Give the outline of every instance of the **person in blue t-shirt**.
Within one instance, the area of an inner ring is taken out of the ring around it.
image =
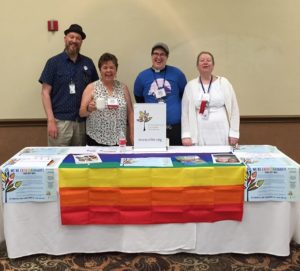
[[[167,113],[167,137],[169,140],[170,145],[182,145],[181,138],[181,102],[185,86],[187,82],[186,78],[182,71],[175,67],[166,65],[169,54],[169,47],[164,43],[159,42],[154,45],[151,51],[152,67],[141,72],[137,77],[134,84],[134,95],[137,103],[157,103],[162,102],[166,103]]]
[[[64,36],[65,48],[63,52],[49,59],[46,64],[39,80],[42,85],[42,101],[47,118],[48,138],[48,146],[81,146],[85,145],[85,118],[79,117],[79,110],[83,91],[88,84],[99,79],[94,63],[91,59],[79,53],[82,43],[86,36],[82,29],[82,27],[76,24],[72,24],[68,29],[64,31],[65,37]]]

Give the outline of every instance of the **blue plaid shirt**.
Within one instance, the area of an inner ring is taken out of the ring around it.
[[[48,60],[38,82],[48,84],[52,86],[51,96],[52,108],[55,118],[60,120],[81,121],[85,119],[79,117],[79,110],[81,102],[82,93],[88,84],[99,79],[95,66],[90,58],[80,54],[78,56],[75,63],[70,59],[66,52],[62,52]],[[69,87],[70,83],[75,84],[75,94],[70,94],[70,89]]]

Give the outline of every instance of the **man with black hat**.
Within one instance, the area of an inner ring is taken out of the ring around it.
[[[141,72],[137,77],[134,84],[134,94],[137,103],[157,103],[162,102],[166,103],[167,115],[167,137],[169,140],[170,145],[182,145],[181,138],[181,102],[185,86],[187,82],[186,78],[182,71],[175,67],[166,65],[169,54],[169,47],[164,43],[161,42],[154,44],[151,50],[152,67]]]
[[[48,136],[48,146],[80,146],[85,145],[85,119],[79,117],[79,110],[81,102],[81,98],[83,91],[88,84],[99,79],[94,63],[91,59],[79,53],[82,43],[86,36],[79,24],[72,24],[69,28],[64,31],[65,48],[63,52],[49,59],[46,64],[39,81],[42,85],[42,100],[45,112],[47,116]]]

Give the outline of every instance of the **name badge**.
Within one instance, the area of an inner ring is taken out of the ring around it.
[[[107,101],[107,105],[108,109],[115,109],[119,107],[119,104],[117,99],[113,97],[108,97]]]
[[[205,119],[209,118],[208,117],[208,109],[209,99],[209,95],[208,93],[204,93],[201,98],[200,107],[199,109],[199,113],[203,115],[201,116]]]
[[[202,114],[203,114],[207,106],[207,101],[203,100],[202,100],[200,104],[199,113]]]
[[[166,96],[166,93],[164,88],[159,88],[155,93],[156,99],[158,99],[162,98]]]
[[[206,107],[202,115],[202,119],[203,119],[207,120],[209,116],[209,111],[207,107]]]
[[[75,85],[74,83],[70,83],[69,86],[69,93],[72,94],[76,94]]]

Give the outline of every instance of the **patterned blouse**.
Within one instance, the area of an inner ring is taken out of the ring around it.
[[[115,109],[108,109],[107,104],[107,99],[109,96],[108,90],[100,80],[94,82],[94,101],[98,98],[105,98],[106,105],[104,109],[94,111],[87,117],[86,124],[86,134],[94,140],[100,144],[113,146],[118,144],[119,136],[121,134],[121,130],[126,136],[127,120],[127,105],[124,92],[124,84],[116,80],[114,80],[112,97],[117,99],[119,106]]]

